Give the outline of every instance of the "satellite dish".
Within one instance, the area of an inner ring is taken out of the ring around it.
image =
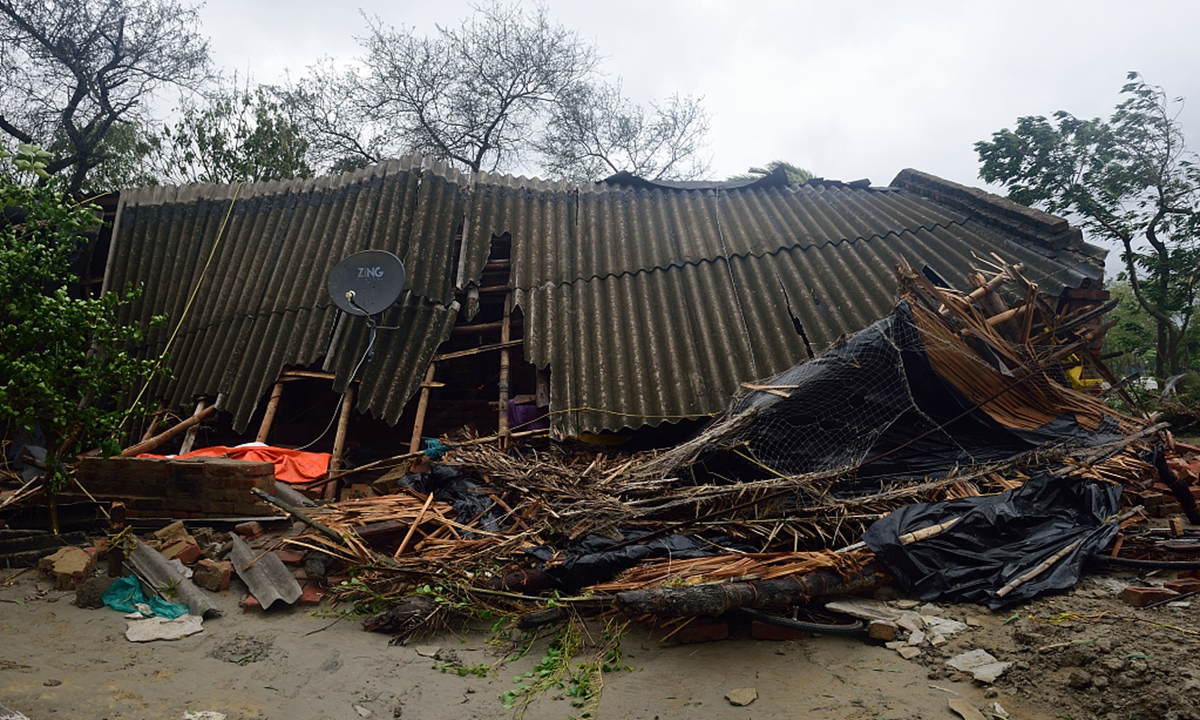
[[[350,315],[367,316],[378,314],[392,305],[403,291],[406,281],[406,273],[402,261],[391,252],[380,250],[367,250],[350,255],[338,263],[328,275],[328,292],[336,306]]]

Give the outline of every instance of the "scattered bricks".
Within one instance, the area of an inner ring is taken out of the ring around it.
[[[225,561],[216,561],[203,559],[197,562],[193,572],[192,581],[197,585],[212,592],[220,592],[229,588],[232,571],[232,563]]]
[[[674,638],[681,644],[691,644],[723,640],[729,638],[729,627],[726,621],[714,618],[695,618],[675,634]]]
[[[1131,586],[1125,588],[1121,595],[1121,599],[1128,604],[1138,607],[1143,607],[1150,604],[1170,599],[1179,595],[1179,593],[1168,589],[1156,587],[1139,587]]]
[[[41,572],[53,579],[55,589],[64,591],[73,590],[95,575],[96,563],[94,558],[82,549],[75,547],[64,547],[52,554],[43,558],[39,562],[38,567]]]
[[[870,622],[869,627],[869,637],[873,639],[889,642],[896,640],[898,633],[898,625],[893,622],[885,620],[875,620]]]
[[[203,557],[203,553],[193,538],[189,534],[172,541],[160,550],[161,554],[169,560],[177,559],[185,565],[193,565]]]
[[[304,587],[303,591],[297,602],[299,605],[310,606],[314,606],[319,605],[322,601],[326,592],[319,584],[315,583],[307,583]]]
[[[235,526],[234,530],[244,538],[249,539],[255,538],[263,534],[264,531],[262,525],[256,521],[241,523]]]
[[[1177,574],[1178,579],[1186,579],[1191,578],[1200,579],[1200,569],[1194,569],[1192,570],[1187,570],[1181,571]]]
[[[296,566],[303,565],[305,561],[305,554],[301,552],[293,550],[276,550],[274,554],[286,565],[291,565]]]
[[[1164,588],[1182,594],[1190,593],[1200,591],[1200,579],[1194,578],[1181,578],[1164,582]]]
[[[244,612],[256,612],[263,611],[263,608],[260,602],[252,595],[247,595],[245,599],[242,601],[241,606]]]
[[[164,542],[170,539],[187,534],[185,526],[182,521],[176,520],[176,521],[153,533],[155,538]]]
[[[809,634],[798,630],[782,627],[756,620],[752,620],[750,627],[752,637],[759,640],[780,641],[791,641],[804,639]]]

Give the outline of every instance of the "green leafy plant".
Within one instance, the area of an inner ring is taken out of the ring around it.
[[[57,178],[46,179],[47,154],[34,145],[21,145],[7,164],[0,164],[0,331],[0,429],[5,437],[42,432],[47,450],[44,488],[50,501],[52,524],[57,529],[54,496],[69,481],[69,464],[75,455],[99,444],[112,451],[116,446],[115,438],[130,409],[120,404],[130,388],[157,370],[155,361],[137,359],[128,348],[141,338],[144,328],[120,321],[120,310],[138,297],[136,290],[126,290],[90,296],[71,285],[79,280],[70,269],[100,225],[96,207],[75,202],[59,190]]]

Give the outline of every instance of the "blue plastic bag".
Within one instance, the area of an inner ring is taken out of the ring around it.
[[[149,599],[143,593],[139,579],[133,575],[129,575],[114,582],[104,594],[101,599],[104,604],[116,610],[126,613],[138,612],[136,605],[140,603],[148,605],[156,616],[173,619],[188,613],[189,609],[184,605],[167,601],[156,596]]]

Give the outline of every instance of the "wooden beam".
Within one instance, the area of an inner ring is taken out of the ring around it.
[[[284,381],[281,379],[275,383],[256,436],[255,442],[266,444],[269,434],[274,422],[283,391]]]
[[[510,351],[506,348],[500,350],[498,427],[497,434],[501,437],[500,444],[501,448],[507,447],[508,442],[509,428],[510,368]],[[500,344],[505,345],[510,342],[511,323],[512,295],[510,291],[505,298],[501,331]]]
[[[344,452],[349,421],[354,403],[355,391],[353,384],[347,388],[343,396],[339,420],[335,436],[331,459],[329,465],[329,473],[334,472],[342,467],[343,461],[342,457]],[[326,485],[324,495],[325,500],[336,499],[338,482]]]
[[[415,453],[419,451],[426,413],[428,408],[429,398],[436,371],[436,363],[430,363],[422,386],[414,420],[413,430],[409,447],[409,453]]]
[[[121,457],[132,457],[145,452],[150,452],[168,440],[189,429],[216,412],[216,406],[208,406],[198,415],[194,415],[152,438],[125,449],[121,453]]]
[[[185,454],[192,451],[199,429],[199,422],[188,428],[180,447],[179,454]],[[199,416],[207,406],[207,398],[200,398],[196,404],[193,417]]]
[[[470,356],[486,352],[495,351],[518,346],[524,342],[522,338],[515,340],[510,340],[506,342],[490,344],[464,350],[450,352],[434,356],[432,362],[440,362],[453,359]]]
[[[148,426],[140,442],[145,442],[151,439],[154,435],[168,408],[165,401],[160,400]]]

